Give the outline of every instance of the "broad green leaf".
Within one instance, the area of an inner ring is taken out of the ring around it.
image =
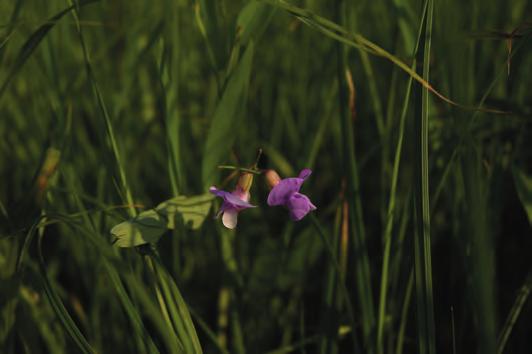
[[[166,217],[168,222],[167,226],[169,230],[175,228],[175,221],[178,214],[182,217],[185,225],[193,229],[198,229],[202,224],[209,212],[211,204],[211,202],[215,197],[211,194],[205,194],[201,195],[191,197],[181,196],[173,198],[158,205],[155,209],[158,213]]]
[[[127,221],[121,223],[115,226],[111,229],[111,233],[116,240],[116,246],[121,247],[133,247],[148,243],[156,242],[164,233],[167,229],[168,222],[165,216],[152,209],[150,209],[141,213],[135,217]]]
[[[111,233],[115,239],[116,246],[121,247],[132,247],[155,242],[169,229],[174,229],[176,224],[176,218],[182,218],[184,224],[193,229],[198,229],[202,224],[209,212],[213,196],[208,194],[189,197],[183,196],[175,197],[160,204],[154,209],[147,210],[142,212],[135,217],[119,224],[115,226],[111,229]]]
[[[512,170],[514,179],[515,186],[520,200],[527,214],[529,222],[532,226],[532,176],[527,175],[520,169],[514,166]]]
[[[244,115],[250,74],[253,55],[253,43],[250,42],[241,59],[232,73],[221,98],[215,110],[207,139],[202,166],[202,178],[204,186],[208,187],[214,183],[217,179],[218,165],[227,159],[228,155],[236,137],[239,132],[239,123],[242,119]]]

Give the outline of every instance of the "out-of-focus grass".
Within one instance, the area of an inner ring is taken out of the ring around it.
[[[529,352],[531,239],[530,204],[532,33],[529,1],[473,1],[273,1],[51,1],[19,0],[0,2],[0,312],[0,346],[5,353],[137,352],[306,353],[383,353],[432,352],[525,353]],[[218,165],[251,166],[260,147],[264,152],[259,168],[274,168],[287,178],[305,167],[314,169],[303,190],[319,208],[297,224],[289,220],[284,209],[266,207],[267,189],[260,175],[255,177],[251,201],[260,207],[241,212],[237,231],[228,231],[210,216],[197,232],[179,222],[154,245],[121,250],[111,244],[109,230],[116,224],[173,196],[204,194],[210,184],[223,185],[232,171],[217,169]],[[459,105],[452,105],[427,91],[427,85]]]

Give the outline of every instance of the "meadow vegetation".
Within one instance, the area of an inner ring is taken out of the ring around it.
[[[532,346],[532,143],[532,3],[528,1],[474,0],[218,0],[12,0],[0,2],[0,353],[18,353],[396,353],[530,353]],[[297,176],[304,168],[312,169],[301,190],[317,208],[298,221],[292,221],[285,207],[268,207],[264,170],[275,169],[282,178]],[[208,191],[212,185],[230,192],[238,181],[239,168],[250,168],[254,175],[250,203],[258,207],[241,210],[235,230],[226,229],[215,216],[222,203]]]

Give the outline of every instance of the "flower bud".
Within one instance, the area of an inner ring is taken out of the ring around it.
[[[280,176],[278,174],[275,170],[270,169],[265,172],[265,175],[266,181],[269,187],[272,188],[276,186],[281,180]]]
[[[253,180],[253,175],[254,174],[245,172],[240,175],[237,185],[237,189],[239,189],[243,192],[248,193],[251,187]]]

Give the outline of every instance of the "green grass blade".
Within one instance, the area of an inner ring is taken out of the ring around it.
[[[218,166],[228,158],[229,153],[240,127],[240,121],[244,118],[249,81],[251,70],[253,54],[253,43],[249,43],[241,59],[231,75],[221,98],[214,113],[207,138],[202,165],[202,179],[204,187],[207,188],[212,185],[217,181],[218,171]]]
[[[153,256],[149,258],[153,260],[154,269],[158,284],[162,290],[162,292],[165,302],[168,307],[168,311],[177,334],[184,346],[186,353],[195,354],[202,354],[202,349],[198,337],[187,306],[174,280],[166,270],[160,261],[160,260]]]
[[[428,132],[430,107],[429,100],[429,92],[419,86],[416,91],[416,106],[415,129],[414,135],[416,160],[414,214],[415,230],[414,234],[416,294],[418,333],[418,348],[420,354],[432,354],[436,353],[435,342],[435,329],[433,299],[431,251],[430,224],[429,181],[428,172],[429,165],[428,146]],[[427,0],[425,30],[425,35],[421,43],[423,50],[418,56],[422,54],[423,70],[422,74],[424,80],[428,80],[429,75],[433,9],[434,5],[432,0]]]

